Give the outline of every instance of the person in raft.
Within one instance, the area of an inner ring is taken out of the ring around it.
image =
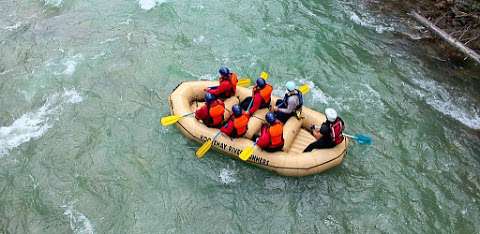
[[[284,123],[292,116],[297,116],[297,111],[301,110],[303,103],[303,98],[302,94],[296,87],[295,83],[293,81],[289,81],[286,83],[287,91],[283,99],[277,100],[275,106],[272,108],[277,118]]]
[[[244,135],[247,131],[248,122],[250,117],[248,113],[248,112],[242,110],[240,106],[236,104],[232,106],[232,111],[233,113],[226,124],[220,128],[220,131],[225,134],[231,137],[240,137]]]
[[[203,106],[196,110],[195,114],[195,118],[202,121],[206,126],[210,127],[219,128],[224,120],[224,116],[225,106],[223,102],[215,97],[215,95],[206,92],[205,97],[205,103]]]
[[[331,108],[326,108],[325,113],[327,118],[326,122],[322,123],[321,127],[313,126],[311,127],[313,136],[318,140],[308,145],[304,152],[310,152],[314,149],[332,148],[341,143],[345,139],[342,133],[345,127],[344,122],[341,118],[337,116],[337,112]]]
[[[207,92],[216,96],[217,97],[224,99],[228,98],[235,95],[236,91],[236,86],[238,82],[237,74],[233,72],[232,72],[226,67],[221,67],[219,70],[220,75],[219,82],[219,86],[210,87],[205,90]]]
[[[248,111],[251,117],[258,109],[263,108],[267,108],[270,106],[271,96],[273,88],[270,84],[267,84],[265,80],[263,78],[259,78],[256,80],[256,84],[252,90],[252,96],[245,98],[240,105],[243,109]]]
[[[273,112],[269,112],[265,116],[268,124],[262,125],[261,132],[260,136],[257,138],[256,143],[260,148],[266,151],[271,152],[282,150],[284,144],[283,131],[283,125],[281,121],[277,120]]]

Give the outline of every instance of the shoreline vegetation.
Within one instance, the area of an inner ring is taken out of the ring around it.
[[[476,0],[434,0],[416,1],[412,0],[400,1],[368,1],[370,7],[380,11],[387,15],[398,14],[401,18],[409,17],[425,27],[417,28],[421,36],[418,40],[430,42],[435,45],[441,57],[441,61],[450,61],[459,65],[466,65],[471,62],[476,64],[476,67],[480,66],[480,30],[480,1]]]

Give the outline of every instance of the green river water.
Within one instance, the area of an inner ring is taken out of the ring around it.
[[[0,6],[0,233],[480,233],[480,104],[478,74],[462,67],[455,69],[425,55],[403,33],[403,24],[369,12],[360,1],[325,1],[303,0],[280,1],[120,0],[103,1],[91,0],[2,0]],[[193,154],[200,145],[183,137],[174,126],[164,128],[158,123],[161,117],[169,114],[167,95],[183,80],[216,79],[218,67],[225,64],[242,76],[256,77],[262,71],[268,71],[277,95],[282,95],[287,79],[309,84],[312,88],[304,103],[320,111],[334,106],[347,124],[347,133],[367,133],[375,139],[372,146],[352,144],[343,164],[322,174],[300,178],[288,178],[227,158],[212,150],[200,161]]]

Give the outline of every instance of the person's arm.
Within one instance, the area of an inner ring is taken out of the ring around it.
[[[223,80],[217,88],[208,90],[208,92],[218,97],[219,96],[224,93],[231,88],[230,82],[226,80]]]
[[[258,146],[263,149],[268,147],[270,144],[270,135],[268,131],[268,127],[266,127],[264,126],[266,125],[262,126],[261,134],[257,139],[257,146]]]
[[[208,118],[209,114],[208,116],[208,107],[205,105],[200,108],[196,110],[195,114],[195,118],[201,120]]]
[[[330,135],[330,130],[331,132],[329,124],[326,122],[325,122],[323,123],[322,124],[319,130],[322,135]]]
[[[230,136],[232,133],[234,127],[233,124],[233,120],[234,119],[230,118],[227,124],[221,127],[220,130],[221,131],[227,135]]]
[[[288,98],[288,103],[287,108],[277,108],[277,111],[287,114],[291,114],[296,108],[299,104],[299,100],[297,96],[293,96],[293,97]]]
[[[263,99],[258,91],[252,98],[253,102],[249,111],[249,114],[252,115],[260,108],[261,104],[261,103]]]
[[[314,136],[316,140],[319,140],[322,136],[322,134],[321,134],[319,129],[314,128],[312,131],[312,135]]]

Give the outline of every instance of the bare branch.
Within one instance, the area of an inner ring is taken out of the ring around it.
[[[452,37],[447,33],[438,27],[421,15],[414,11],[412,11],[411,14],[414,18],[422,24],[427,27],[441,38],[447,42],[452,46],[456,48],[463,53],[475,61],[479,64],[480,64],[480,56],[476,52],[471,49],[467,47],[456,39]]]

